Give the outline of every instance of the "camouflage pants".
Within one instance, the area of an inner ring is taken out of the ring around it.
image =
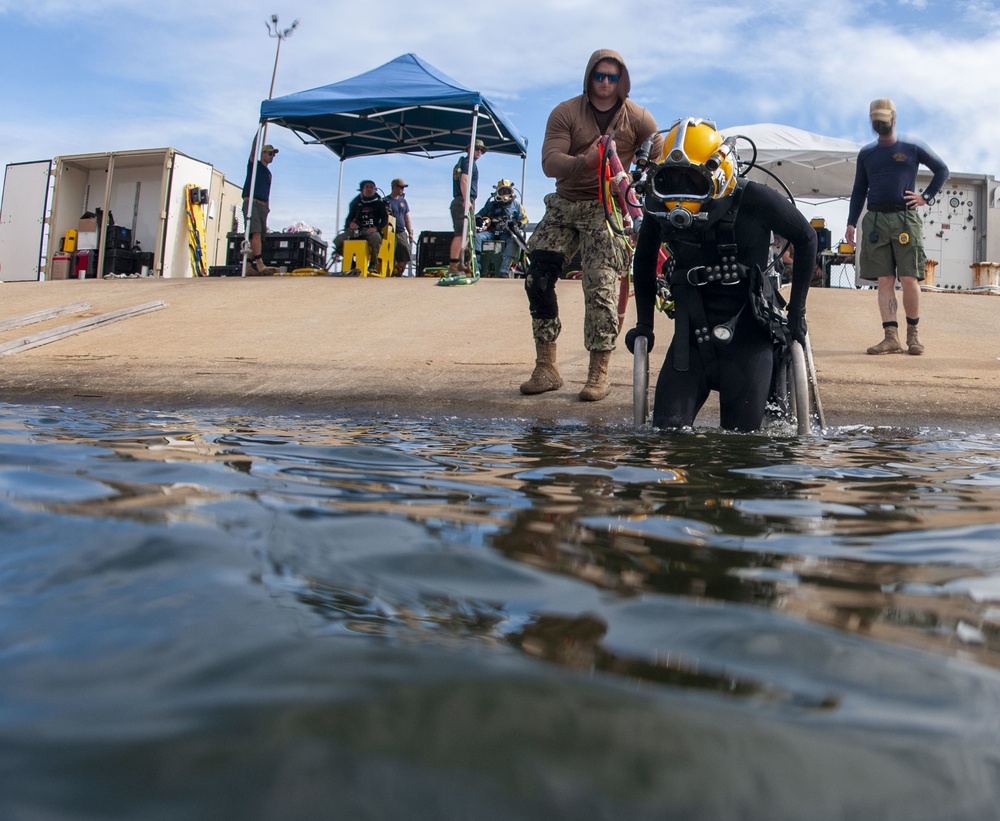
[[[580,250],[582,266],[582,284],[585,301],[584,342],[586,349],[593,351],[609,351],[614,349],[618,328],[617,305],[617,289],[620,275],[626,274],[631,261],[631,248],[625,239],[613,233],[606,223],[602,206],[599,201],[572,202],[552,192],[543,199],[547,210],[528,241],[529,252],[546,251],[558,253],[566,263]],[[561,321],[557,317],[532,320],[533,334],[536,343],[554,342],[561,332]],[[537,284],[531,281],[535,274],[529,266],[526,282],[529,299]],[[540,288],[555,290],[556,277],[550,276]]]

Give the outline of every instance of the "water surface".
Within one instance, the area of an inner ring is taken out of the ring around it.
[[[0,818],[403,818],[412,819],[989,818],[1000,802],[1000,434],[852,427],[802,439],[779,429],[760,436],[704,430],[666,436],[651,430],[441,419],[249,418],[224,411],[169,414],[0,405]]]

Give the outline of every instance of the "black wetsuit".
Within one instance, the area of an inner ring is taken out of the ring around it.
[[[384,199],[376,194],[370,199],[365,199],[359,194],[350,203],[345,225],[354,222],[360,228],[366,228],[373,227],[380,230],[388,223],[388,210]]]
[[[814,270],[817,245],[816,233],[808,221],[787,199],[763,185],[740,179],[741,192],[702,207],[710,218],[707,228],[696,222],[688,228],[676,228],[649,214],[643,221],[634,257],[634,281],[638,329],[653,329],[656,265],[660,242],[666,242],[674,262],[670,282],[678,319],[690,318],[690,332],[685,345],[676,337],[685,323],[681,321],[665,357],[655,390],[653,425],[663,428],[690,427],[713,389],[719,392],[721,428],[749,432],[761,426],[772,377],[775,344],[770,330],[757,322],[750,306],[750,281],[746,273],[755,266],[766,268],[772,232],[792,242],[795,252],[789,312],[804,316],[806,295]],[[714,266],[720,263],[720,230],[734,239],[741,275],[732,285],[716,281],[698,286],[689,285],[688,272],[695,268],[691,278],[697,281],[704,275],[697,266]],[[738,316],[728,345],[713,340],[699,346],[695,330],[711,329]],[[740,205],[730,229],[720,229],[724,216],[738,199]],[[696,300],[703,306],[705,323],[694,321],[698,315]]]

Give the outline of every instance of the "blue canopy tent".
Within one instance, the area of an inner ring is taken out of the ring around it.
[[[434,157],[465,152],[471,159],[476,139],[482,140],[488,151],[517,155],[526,160],[527,141],[498,108],[478,92],[468,89],[411,53],[406,53],[379,67],[339,82],[265,101],[261,105],[259,122],[277,124],[294,131],[304,143],[325,146],[342,159],[338,187],[338,225],[344,161],[350,158],[392,153]],[[522,194],[525,173],[522,169]]]
[[[483,140],[489,151],[526,156],[527,142],[501,112],[480,93],[465,87],[409,52],[373,70],[339,82],[265,101],[261,105],[261,120],[283,126],[297,133],[304,143],[324,145],[343,160],[387,153],[403,153],[431,157],[465,151],[476,138]]]

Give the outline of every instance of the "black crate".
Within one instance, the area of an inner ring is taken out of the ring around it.
[[[227,234],[226,266],[242,264],[242,248],[245,237],[244,233],[236,232],[231,232]]]
[[[241,276],[242,272],[242,264],[232,265],[215,266],[210,266],[208,270],[208,275],[211,277],[220,277]]]
[[[447,266],[450,259],[450,247],[454,234],[450,232],[442,232],[422,231],[419,236],[417,254],[417,274],[421,276],[426,268]]]
[[[108,225],[106,229],[106,238],[105,249],[131,249],[132,245],[132,230],[123,226],[113,225]]]
[[[130,249],[114,248],[107,248],[105,251],[103,269],[104,275],[113,274],[131,274],[135,272],[135,261],[134,254]]]
[[[295,232],[293,233],[272,233],[265,235],[263,240],[262,255],[266,264],[291,270],[298,268],[325,268],[328,245],[314,234],[307,232]]]

